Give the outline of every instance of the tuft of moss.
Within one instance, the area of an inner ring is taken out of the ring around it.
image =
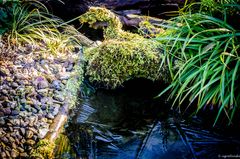
[[[115,88],[121,85],[126,81],[133,78],[144,78],[149,79],[155,81],[155,80],[164,79],[166,76],[164,71],[160,67],[162,59],[162,55],[159,53],[160,51],[159,43],[151,40],[141,39],[143,40],[134,41],[136,40],[129,41],[109,40],[102,43],[102,45],[96,48],[91,48],[86,50],[85,57],[88,62],[86,70],[86,75],[90,76],[90,81],[104,84],[106,86],[109,88]]]
[[[139,24],[139,33],[145,37],[150,38],[154,38],[158,36],[160,34],[165,32],[165,30],[163,28],[155,26],[152,24],[151,23],[151,22],[146,19],[146,20],[141,21]]]
[[[47,139],[42,139],[44,140],[40,140],[36,146],[36,147],[33,151],[32,153],[31,151],[31,158],[38,159],[53,159],[54,157],[54,152],[55,144]]]

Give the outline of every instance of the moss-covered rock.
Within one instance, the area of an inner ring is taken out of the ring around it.
[[[92,48],[87,50],[85,56],[88,62],[86,74],[90,76],[90,80],[95,82],[99,82],[110,88],[114,88],[121,85],[124,82],[132,78],[140,78],[140,77],[152,80],[157,80],[163,77],[160,72],[161,56],[156,42],[147,40],[137,41],[126,41],[110,40],[109,41],[105,41],[102,45],[96,48]]]
[[[83,14],[80,18],[81,23],[89,23],[91,27],[94,27],[96,23],[103,23],[107,22],[107,27],[103,27],[104,35],[105,40],[103,42],[100,46],[86,49],[84,56],[88,63],[86,73],[89,77],[91,81],[103,84],[109,88],[115,88],[119,86],[124,82],[130,79],[135,78],[144,78],[152,80],[157,80],[166,78],[164,67],[160,67],[162,62],[161,44],[153,40],[147,39],[137,34],[132,33],[122,30],[122,25],[119,19],[115,14],[104,8],[96,7],[91,7],[88,13]]]
[[[103,26],[107,25],[107,27],[103,27],[104,35],[104,39],[106,40],[113,39],[126,40],[130,40],[139,38],[141,39],[142,38],[140,35],[131,33],[126,31],[123,31],[122,28],[122,24],[119,18],[113,13],[109,10],[105,8],[97,7],[91,7],[88,12],[80,16],[80,22],[83,23],[87,23],[91,26],[90,27],[97,29],[95,28],[100,25],[97,24],[105,23]]]

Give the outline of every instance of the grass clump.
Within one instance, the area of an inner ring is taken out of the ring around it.
[[[171,89],[169,98],[175,99],[173,105],[177,104],[180,107],[186,99],[190,102],[189,106],[193,103],[197,102],[197,108],[196,113],[201,110],[207,107],[214,107],[218,109],[218,112],[214,124],[215,125],[219,119],[219,117],[224,115],[229,119],[229,125],[232,121],[234,116],[239,109],[240,105],[240,93],[239,95],[240,88],[238,82],[240,79],[240,73],[239,64],[240,66],[239,49],[240,45],[239,41],[240,31],[229,24],[228,24],[226,19],[221,19],[202,13],[194,13],[188,12],[171,19],[177,24],[169,26],[170,31],[168,35],[163,35],[157,38],[161,43],[165,43],[165,49],[166,53],[165,60],[168,64],[172,79],[171,85],[160,94],[161,95]],[[180,22],[180,26],[176,27]]]
[[[37,46],[41,50],[37,50],[42,53],[49,54],[47,53],[53,54],[66,53],[74,48],[74,45],[78,45],[79,41],[75,37],[78,33],[76,29],[68,25],[64,25],[62,20],[50,14],[47,9],[44,5],[37,1],[12,1],[5,3],[0,9],[0,13],[4,16],[1,16],[0,20],[2,26],[5,26],[0,29],[0,34],[2,34],[8,42],[8,45],[21,46],[28,44],[32,46],[33,48]]]
[[[122,30],[122,25],[119,19],[116,15],[110,11],[104,8],[96,7],[92,7],[88,12],[84,14],[79,18],[82,23],[88,22],[92,27],[99,23],[107,23],[107,26],[103,26],[104,36],[105,39],[101,45],[97,47],[86,49],[85,53],[85,57],[88,63],[86,70],[86,75],[90,76],[90,81],[102,84],[109,88],[115,88],[122,85],[126,81],[133,78],[140,78],[140,77],[152,80],[157,80],[165,78],[164,72],[160,70],[160,66],[162,62],[161,48],[161,44],[153,40],[146,39],[139,35]]]
[[[239,4],[239,0],[201,0],[200,5],[201,5],[201,9],[207,12],[221,12],[231,9],[229,8],[234,9],[230,6],[237,5],[238,2]]]

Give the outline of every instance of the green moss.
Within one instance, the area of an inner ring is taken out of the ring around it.
[[[32,153],[31,151],[31,158],[38,159],[53,159],[54,157],[54,152],[55,144],[52,142],[46,139],[42,139],[44,140],[40,140],[38,143],[36,147],[33,151]]]
[[[80,16],[80,22],[83,23],[87,23],[91,26],[89,27],[97,28],[94,26],[98,26],[95,24],[99,23],[104,22],[102,23],[107,23],[107,27],[103,27],[104,35],[105,40],[113,39],[126,40],[130,40],[134,38],[142,38],[140,35],[127,32],[122,30],[122,25],[120,19],[113,13],[109,10],[105,8],[97,7],[91,7],[88,12]]]
[[[158,36],[158,35],[163,33],[166,31],[163,28],[155,26],[149,22],[147,19],[142,21],[139,24],[139,30],[140,34],[146,37],[150,38],[154,38]]]
[[[68,99],[68,105],[69,109],[72,109],[76,104],[78,96],[78,91],[83,80],[83,71],[82,67],[83,67],[81,62],[79,62],[79,63],[75,65],[74,69],[74,73],[71,78],[67,81],[66,88],[64,92],[64,96]]]
[[[162,59],[161,48],[161,44],[153,40],[146,39],[140,35],[128,32],[122,30],[122,25],[119,19],[115,14],[108,10],[104,8],[96,7],[91,7],[88,13],[83,14],[80,18],[81,23],[89,23],[91,27],[94,27],[96,23],[103,22],[107,22],[108,26],[103,28],[105,40],[103,42],[100,46],[86,49],[84,54],[85,58],[88,62],[86,70],[86,75],[89,76],[90,81],[100,83],[104,85],[109,88],[115,88],[121,85],[126,81],[133,78],[144,78],[148,79],[153,80],[165,79],[166,73],[161,65]]]
[[[87,49],[85,56],[88,62],[86,74],[90,76],[90,81],[101,83],[110,88],[114,88],[120,86],[124,82],[130,79],[135,78],[144,78],[152,80],[157,80],[165,78],[164,72],[160,67],[162,59],[160,52],[159,54],[160,49],[159,44],[154,41],[142,39],[138,41],[126,41],[110,40],[106,41],[100,46],[96,48]]]

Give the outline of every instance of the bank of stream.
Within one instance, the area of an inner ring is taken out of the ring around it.
[[[156,159],[199,158],[220,158],[226,155],[237,155],[240,150],[240,138],[233,134],[232,129],[228,131],[220,131],[216,128],[207,128],[201,123],[201,119],[192,117],[191,121],[187,120],[175,111],[169,109],[170,105],[162,99],[153,99],[160,87],[150,81],[142,80],[136,80],[126,83],[125,87],[114,91],[110,90],[98,89],[96,92],[88,86],[87,93],[92,92],[93,94],[89,96],[82,92],[79,105],[76,109],[72,111],[70,120],[65,130],[65,134],[69,141],[69,148],[59,154],[58,158],[83,158],[92,159],[96,158],[101,159]],[[67,141],[60,141],[63,143]],[[234,133],[237,134],[236,130]]]

